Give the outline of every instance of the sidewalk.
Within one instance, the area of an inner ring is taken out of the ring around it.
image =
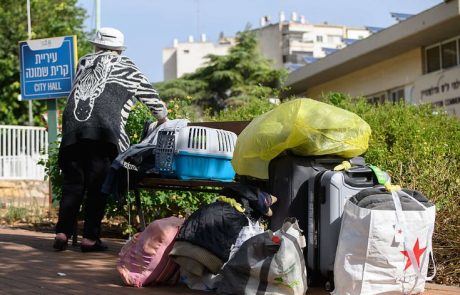
[[[187,294],[191,295],[206,294],[213,294],[191,290],[184,286],[160,286],[141,288],[124,287],[115,268],[118,253],[125,241],[118,239],[103,239],[110,247],[110,251],[99,253],[81,253],[78,248],[69,247],[69,250],[62,252],[54,252],[51,246],[53,241],[54,234],[4,227],[0,227],[0,294],[92,294],[154,294],[158,295]],[[427,285],[428,292],[423,293],[429,295],[449,295],[460,294],[460,288],[449,287],[434,285]],[[310,288],[307,294],[312,295],[329,294],[323,290]]]

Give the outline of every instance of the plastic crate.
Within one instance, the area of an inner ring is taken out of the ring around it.
[[[189,126],[179,130],[176,143],[176,152],[175,156],[176,172],[176,176],[181,179],[208,179],[224,181],[232,181],[235,176],[235,172],[231,164],[234,148],[236,143],[237,135],[232,132],[224,130],[197,126]]]
[[[155,159],[157,170],[161,175],[174,175],[181,179],[209,179],[225,181],[232,181],[235,175],[231,162],[237,137],[235,133],[229,131],[218,129],[196,126],[190,126],[175,130],[164,130],[159,132]]]
[[[176,169],[175,174],[180,179],[206,179],[224,181],[232,181],[236,175],[231,163],[231,157],[200,154],[195,154],[184,151],[179,151],[175,156],[175,167]]]
[[[177,152],[181,151],[196,154],[212,155],[220,157],[224,156],[232,158],[236,142],[237,136],[236,134],[230,131],[205,127],[195,126],[181,128],[177,137],[176,150]]]
[[[155,149],[155,172],[165,176],[175,176],[175,163],[174,159],[176,138],[178,134],[177,130],[173,129],[168,130],[160,130],[158,134],[157,141]]]

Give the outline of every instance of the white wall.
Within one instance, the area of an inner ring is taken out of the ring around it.
[[[280,28],[278,24],[270,25],[262,28],[256,31],[257,36],[259,44],[259,48],[265,57],[273,61],[273,65],[277,68],[282,68],[283,64],[282,55],[283,57],[282,48],[282,44]]]
[[[227,54],[230,47],[230,45],[224,44],[218,44],[216,45],[210,42],[188,42],[186,43],[178,43],[175,48],[167,48],[163,50],[164,79],[165,81],[178,78],[187,73],[193,73],[200,67],[204,66],[208,60],[205,57],[210,54],[221,55]]]
[[[442,103],[446,108],[449,113],[460,117],[460,65],[449,69],[438,71],[421,76],[414,82],[413,97],[415,103]]]
[[[167,48],[163,49],[163,67],[164,81],[175,79],[177,76],[177,65],[176,48]]]
[[[422,58],[421,49],[415,49],[395,57],[354,72],[350,73],[343,77],[329,81],[325,83],[310,88],[305,95],[312,98],[317,98],[328,92],[340,92],[348,94],[352,96],[365,96],[394,88],[413,85],[414,81],[422,75]]]

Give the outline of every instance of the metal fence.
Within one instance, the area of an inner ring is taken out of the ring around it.
[[[46,159],[48,154],[48,137],[46,129],[42,127],[16,126],[7,125],[0,125],[0,179],[20,179],[43,180],[45,175],[44,168],[42,165],[38,165],[38,161],[42,159]]]

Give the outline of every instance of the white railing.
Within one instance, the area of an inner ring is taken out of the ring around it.
[[[17,126],[7,125],[0,125],[0,179],[24,179],[43,180],[45,175],[44,167],[38,164],[39,159],[46,159],[48,154],[48,138],[47,131],[42,127]]]

